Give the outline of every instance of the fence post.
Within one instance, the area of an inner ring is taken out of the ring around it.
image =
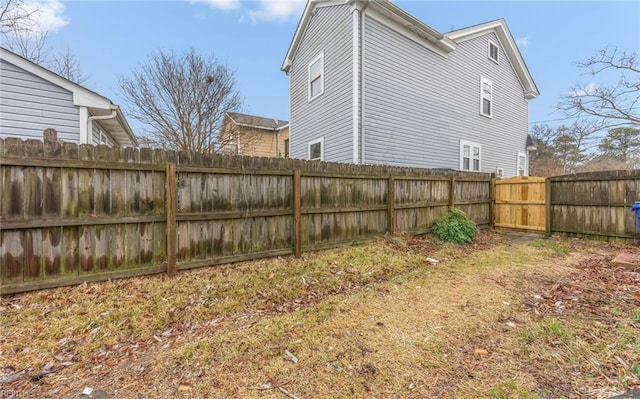
[[[295,169],[293,177],[294,177],[293,187],[294,193],[294,255],[297,259],[301,257],[301,241],[302,237],[301,226],[301,173],[299,169]]]
[[[450,176],[450,182],[449,201],[449,208],[451,208],[455,207],[455,193],[456,181],[454,176]]]
[[[395,203],[395,189],[394,191],[395,181],[394,176],[390,175],[388,178],[388,190],[387,195],[388,207],[387,220],[388,226],[387,230],[389,234],[394,234],[395,230],[395,209],[394,211]]]
[[[545,222],[546,236],[551,236],[551,182],[550,178],[546,178],[545,181]]]
[[[166,195],[165,212],[166,216],[167,262],[167,272],[168,276],[174,276],[176,273],[176,242],[177,238],[176,233],[176,210],[177,206],[176,201],[177,190],[176,177],[176,164],[172,163],[166,164]]]
[[[495,183],[496,179],[494,174],[492,173],[491,177],[489,181],[490,185],[489,190],[490,199],[489,197],[489,224],[491,229],[495,229],[495,224],[494,226],[495,218]]]

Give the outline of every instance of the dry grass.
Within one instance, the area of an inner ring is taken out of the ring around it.
[[[611,267],[608,261],[622,246],[557,239],[512,243],[501,235],[485,232],[475,246],[439,245],[427,240],[400,236],[361,246],[306,255],[306,259],[283,258],[187,272],[171,279],[160,276],[58,289],[0,299],[0,365],[33,375],[50,362],[69,366],[32,383],[27,377],[0,388],[41,397],[77,397],[86,385],[121,398],[286,398],[287,393],[299,398],[460,398],[547,398],[602,397],[640,384],[637,361],[640,357],[640,275]],[[425,261],[428,256],[445,261],[434,266]]]

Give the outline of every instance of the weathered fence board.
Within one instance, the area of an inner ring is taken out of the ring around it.
[[[427,232],[436,218],[445,213],[449,206],[459,206],[480,225],[489,224],[491,194],[490,175],[447,171],[321,163],[297,160],[218,156],[146,149],[127,149],[5,139],[0,141],[0,294],[115,278],[165,272],[171,275],[177,270],[292,253],[298,255],[304,250],[333,247],[382,235],[389,231]]]
[[[619,171],[595,172],[548,178],[549,198],[547,206],[550,213],[550,224],[547,228],[548,233],[561,233],[573,235],[620,239],[635,239],[640,237],[637,230],[635,214],[629,209],[635,201],[640,201],[640,170],[623,170]]]

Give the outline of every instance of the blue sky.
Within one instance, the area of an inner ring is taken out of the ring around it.
[[[54,51],[68,46],[80,61],[82,70],[90,78],[84,85],[122,104],[118,83],[120,77],[129,75],[154,49],[181,50],[192,47],[201,55],[212,55],[235,71],[239,90],[244,100],[244,112],[280,119],[288,119],[288,78],[280,68],[304,6],[302,1],[259,0],[255,1],[229,0],[171,1],[74,1],[60,3],[55,0],[40,0],[49,14],[45,22],[49,24],[49,42]],[[569,91],[575,83],[606,83],[581,74],[575,63],[589,57],[604,46],[614,46],[631,51],[640,50],[640,2],[573,2],[530,1],[474,2],[396,1],[397,5],[442,33],[498,18],[505,19],[541,92],[541,96],[530,102],[530,122],[548,121],[562,117],[555,109],[560,95]]]

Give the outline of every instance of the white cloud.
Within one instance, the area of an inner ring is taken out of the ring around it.
[[[241,0],[192,0],[191,3],[203,3],[208,5],[213,8],[219,9],[225,11],[229,11],[236,10],[241,8]]]
[[[576,90],[572,90],[567,93],[569,97],[578,97],[590,95],[594,94],[599,87],[596,83],[589,83],[581,89]]]
[[[253,8],[248,11],[248,16],[253,22],[264,21],[282,22],[290,20],[291,18],[300,16],[305,6],[306,2],[303,0],[259,0],[257,8]]]
[[[60,0],[27,0],[22,4],[25,11],[33,13],[31,17],[32,20],[41,31],[46,32],[53,33],[65,26],[71,21],[63,15],[64,7],[65,7]]]
[[[527,47],[529,43],[529,38],[530,37],[526,36],[524,37],[523,37],[516,39],[516,44],[520,47]]]

